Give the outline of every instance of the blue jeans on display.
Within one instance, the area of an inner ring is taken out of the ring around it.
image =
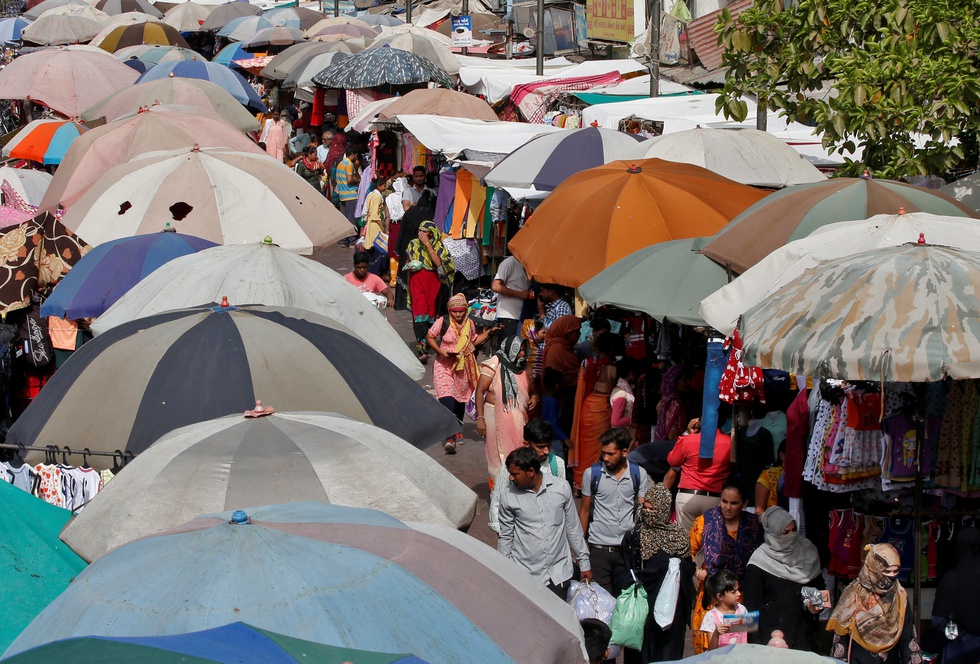
[[[718,409],[720,405],[719,392],[720,381],[727,363],[727,353],[723,348],[723,340],[717,339],[710,339],[707,344],[707,355],[705,368],[702,407],[699,457],[705,459],[713,458],[715,441],[718,424]]]

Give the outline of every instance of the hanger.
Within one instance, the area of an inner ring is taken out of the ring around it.
[[[90,468],[89,461],[88,463],[88,458],[91,453],[90,449],[86,447],[82,452],[82,467],[86,468]]]

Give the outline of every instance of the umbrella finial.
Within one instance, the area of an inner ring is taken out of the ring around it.
[[[902,215],[906,214],[906,211],[904,207],[900,207],[898,211],[898,215]]]
[[[170,223],[166,221],[165,228],[160,232],[169,233],[176,233],[176,229],[172,227]]]
[[[174,73],[171,71],[169,74],[169,78],[175,78]]]
[[[627,172],[633,174],[637,174],[642,172],[642,167],[638,166],[634,161],[627,169]]]
[[[593,127],[597,128],[600,126],[598,120],[594,120],[589,124]]]
[[[250,519],[247,515],[245,511],[241,510],[237,510],[233,512],[231,519],[229,523],[237,525],[245,525],[250,523]]]
[[[271,236],[266,236],[263,240],[263,244],[270,245],[274,244],[273,243]]]
[[[229,301],[227,296],[223,296],[220,305],[223,308],[227,308],[230,306]]]
[[[924,237],[924,233],[920,233],[919,236],[917,243],[921,245],[927,244],[926,243],[926,241]]]
[[[248,418],[253,418],[267,416],[275,413],[275,408],[271,406],[263,406],[261,400],[256,400],[254,409],[250,410],[244,412],[244,416]]]
[[[200,151],[200,147],[198,143],[195,143],[192,148],[192,152],[198,152]]]

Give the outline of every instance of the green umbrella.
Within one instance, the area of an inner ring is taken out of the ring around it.
[[[49,504],[9,483],[0,481],[0,531],[3,535],[0,545],[0,603],[3,608],[4,619],[0,623],[0,652],[6,649],[27,625],[60,594],[87,564],[57,537],[72,515],[70,511]]]
[[[706,324],[699,314],[700,301],[728,283],[726,270],[698,252],[708,238],[696,238],[663,242],[644,248],[616,262],[579,287],[579,295],[592,305],[612,305],[623,309],[643,312],[661,321],[666,320],[687,325],[702,326]]]

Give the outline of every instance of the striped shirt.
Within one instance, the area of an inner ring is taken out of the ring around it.
[[[336,186],[335,190],[341,202],[356,200],[358,195],[358,187],[349,183],[353,178],[353,164],[349,157],[346,157],[337,164],[335,178]]]

